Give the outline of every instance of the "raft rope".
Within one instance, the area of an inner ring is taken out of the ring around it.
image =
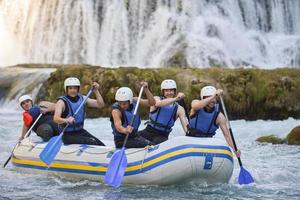
[[[77,148],[79,149],[75,149],[72,151],[64,152],[63,150],[59,151],[63,154],[72,154],[78,152],[83,152],[87,154],[94,155],[98,155],[110,153],[115,151],[115,149],[108,150],[101,152],[90,152],[85,149],[84,150],[81,148]],[[153,148],[153,146],[147,146],[141,149],[137,149],[136,151],[133,151],[126,154],[129,155],[137,153],[143,151],[145,151],[144,157],[142,163],[143,165],[144,161],[144,160],[148,151],[148,150]],[[24,144],[21,146],[26,146],[30,147],[30,151],[34,148],[40,148],[37,145],[39,144],[37,143],[32,142],[29,138],[29,140],[31,144],[29,145],[24,145]],[[41,147],[40,149],[42,149]]]

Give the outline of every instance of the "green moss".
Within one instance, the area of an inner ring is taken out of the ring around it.
[[[284,139],[278,138],[278,137],[274,135],[270,135],[268,136],[263,136],[256,139],[257,142],[264,143],[280,144],[282,144],[286,142],[286,140]]]
[[[293,128],[289,134],[288,134],[287,138],[288,144],[293,145],[300,145],[300,126],[296,126],[298,127]]]
[[[94,80],[100,84],[100,91],[103,96],[107,106],[103,109],[99,110],[88,111],[88,116],[110,116],[110,106],[114,101],[115,91],[122,86],[127,86],[133,89],[134,94],[137,96],[139,91],[139,83],[142,79],[148,81],[150,89],[154,95],[160,95],[160,84],[165,79],[174,79],[177,83],[178,91],[186,93],[185,101],[189,107],[192,100],[200,97],[200,89],[204,86],[209,85],[213,85],[224,90],[225,93],[224,98],[230,119],[244,119],[248,120],[263,119],[284,119],[289,117],[300,118],[300,69],[292,69],[288,68],[271,70],[251,69],[242,69],[244,68],[233,69],[213,67],[211,68],[178,68],[176,67],[145,69],[134,67],[104,68],[86,65],[52,65],[58,69],[51,74],[50,78],[45,83],[38,95],[39,99],[48,99],[54,102],[57,97],[64,94],[63,83],[66,77],[74,76],[78,77],[82,84],[80,92],[86,94]],[[149,109],[141,109],[142,116],[146,117]],[[26,65],[21,66],[26,68]]]

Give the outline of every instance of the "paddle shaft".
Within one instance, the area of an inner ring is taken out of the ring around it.
[[[139,105],[140,101],[143,91],[144,87],[142,86],[140,90],[136,106],[135,107],[134,114],[133,112],[133,117],[132,117],[130,122],[130,126],[132,126],[135,119],[136,115]],[[130,134],[126,134],[126,136],[123,144],[123,148],[124,148],[127,142],[129,135]]]
[[[87,94],[83,101],[79,106],[75,112],[73,116],[74,117],[75,117],[83,105],[85,104],[92,92],[93,88],[91,88]]]
[[[25,138],[30,136],[31,132],[32,129],[41,117],[43,114],[42,112],[38,117],[34,123],[27,132],[24,137]]]
[[[31,126],[24,136],[24,138],[28,137],[32,129],[41,117],[42,116],[42,112]],[[5,163],[4,162],[3,168],[5,168],[8,163],[11,159],[14,151],[17,146],[20,142],[20,140],[19,140],[14,147],[9,157]]]
[[[226,109],[223,98],[222,97],[221,95],[220,98],[220,99],[224,113],[227,123],[229,130],[232,140],[235,152],[236,151],[238,150],[237,147],[234,137],[231,127],[230,122],[228,118],[227,112]],[[242,163],[240,158],[238,156],[238,161],[240,166],[242,167]]]

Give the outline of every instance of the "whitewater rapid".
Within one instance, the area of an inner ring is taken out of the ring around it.
[[[255,139],[260,136],[273,134],[283,138],[294,127],[299,125],[300,121],[291,118],[281,121],[267,121],[259,120],[250,122],[242,120],[232,121],[231,125],[234,133],[237,145],[242,152],[242,160],[245,168],[251,173],[255,180],[255,184],[244,186],[239,186],[237,179],[240,170],[236,158],[234,162],[235,167],[232,178],[228,184],[209,185],[192,183],[183,185],[161,186],[125,186],[118,189],[114,189],[98,182],[90,181],[76,181],[66,180],[62,177],[54,176],[46,176],[42,174],[19,173],[10,163],[5,169],[1,169],[0,178],[0,186],[1,188],[0,199],[57,199],[57,198],[70,200],[75,199],[145,199],[210,199],[285,199],[298,200],[300,195],[300,173],[299,169],[300,161],[300,146],[261,144],[255,142]],[[21,130],[21,111],[7,111],[1,109],[0,116],[0,161],[1,165],[5,162],[18,138]],[[87,119],[85,125],[86,129],[102,140],[112,140],[110,123],[108,118],[99,118],[95,119]],[[174,130],[170,137],[175,137],[183,134],[180,123],[176,123]],[[219,131],[215,137],[224,138]]]

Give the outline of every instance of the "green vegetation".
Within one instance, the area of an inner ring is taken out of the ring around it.
[[[175,67],[165,68],[151,68],[145,69],[133,67],[107,68],[85,65],[52,65],[58,69],[53,72],[48,80],[41,89],[38,96],[39,99],[46,99],[55,101],[58,96],[63,95],[63,83],[65,78],[72,76],[78,77],[82,82],[81,93],[84,94],[89,90],[92,81],[97,81],[101,86],[100,91],[103,96],[107,106],[103,109],[99,111],[88,111],[88,116],[93,117],[106,116],[110,116],[110,106],[114,101],[114,96],[117,89],[122,86],[127,86],[133,89],[136,96],[139,90],[138,84],[140,80],[145,80],[149,82],[150,89],[154,95],[160,95],[160,83],[165,79],[173,79],[177,82],[178,90],[186,94],[185,100],[188,106],[192,99],[199,98],[200,89],[206,85],[213,85],[225,91],[224,99],[227,106],[230,119],[244,119],[248,120],[265,119],[284,119],[289,117],[300,118],[300,69],[288,68],[269,70],[243,68],[233,69],[215,67],[213,68],[179,68]],[[146,118],[147,109],[142,109],[141,113]],[[29,67],[26,64],[21,67]]]

